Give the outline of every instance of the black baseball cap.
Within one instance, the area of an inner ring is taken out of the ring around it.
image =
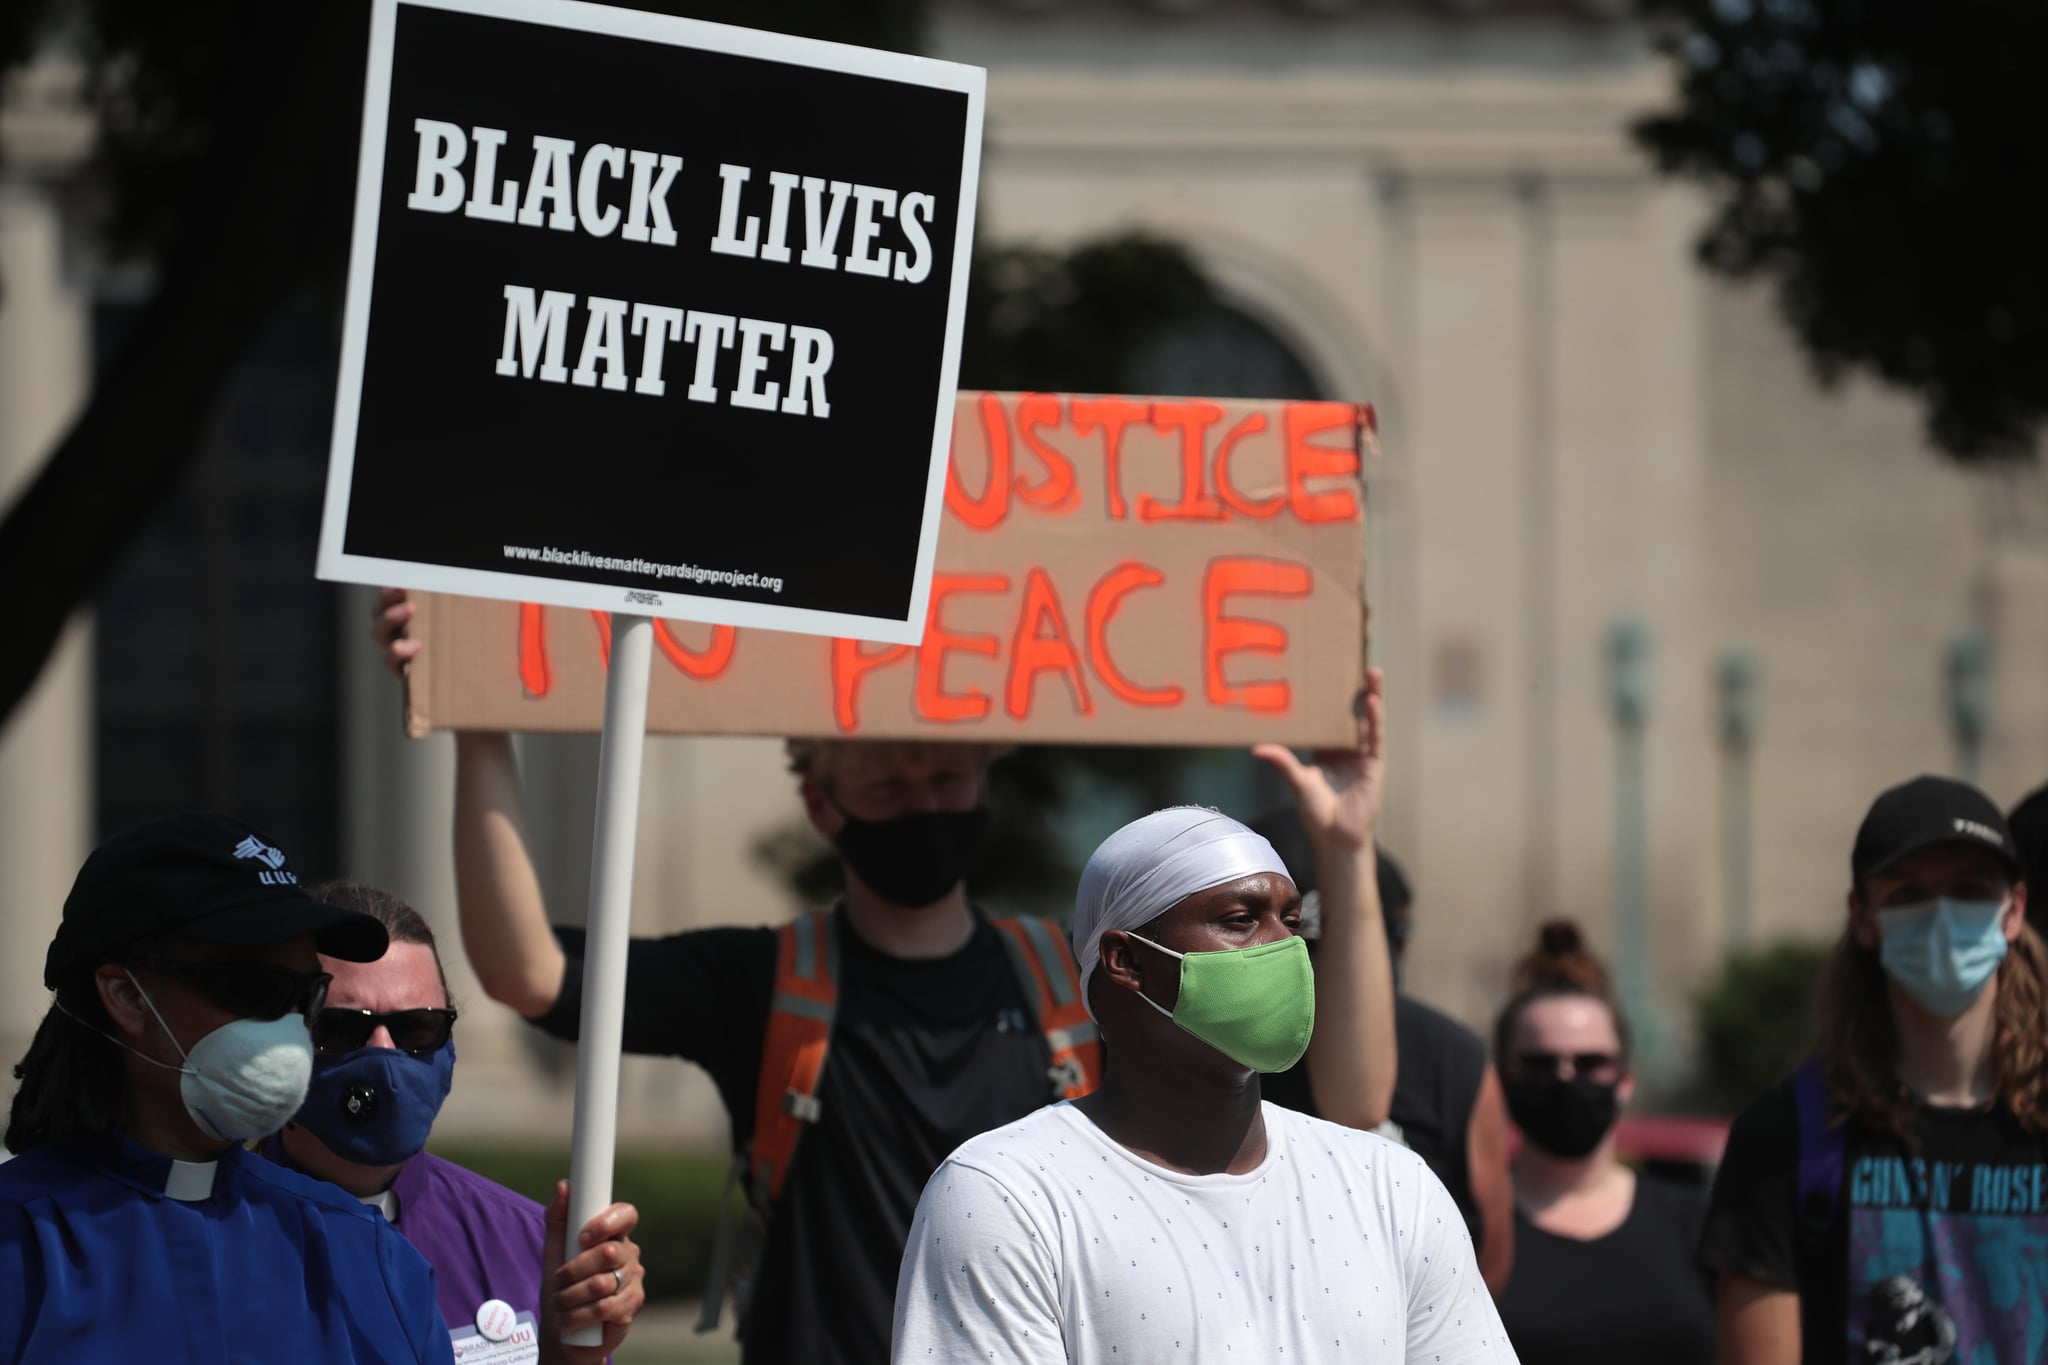
[[[1852,877],[1859,882],[1892,866],[1912,853],[1932,846],[1954,844],[1983,848],[1997,855],[2017,880],[2025,876],[2007,822],[1994,803],[1975,787],[1961,781],[1935,776],[1922,776],[1883,792],[1874,802],[1859,829],[1852,854]]]
[[[311,934],[320,953],[349,961],[370,962],[382,957],[389,939],[382,923],[368,914],[316,901],[304,890],[281,848],[243,822],[213,814],[181,814],[145,823],[106,840],[86,859],[63,906],[61,923],[46,956],[45,985],[53,989],[78,971],[96,966],[137,940],[173,933],[221,943],[255,946],[279,943]]]

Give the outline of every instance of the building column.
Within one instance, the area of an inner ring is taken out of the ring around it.
[[[93,840],[92,682],[89,626],[82,614],[70,627],[34,689],[0,726],[0,968],[0,1061],[11,1069],[49,1005],[41,968],[68,889]],[[53,190],[42,183],[0,180],[0,517],[23,492],[77,412],[89,386],[89,320],[85,288],[66,271],[63,218]],[[11,1075],[0,1092],[12,1096]]]

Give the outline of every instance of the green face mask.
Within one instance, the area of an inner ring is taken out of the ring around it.
[[[1180,960],[1179,995],[1171,1012],[1140,992],[1140,998],[1195,1037],[1251,1070],[1267,1073],[1286,1071],[1300,1059],[1309,1044],[1314,1020],[1314,982],[1306,941],[1299,936],[1243,949],[1181,954],[1133,933],[1131,937]]]

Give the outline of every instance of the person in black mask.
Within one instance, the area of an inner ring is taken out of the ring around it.
[[[1516,966],[1513,995],[1497,1019],[1493,1044],[1509,1113],[1523,1139],[1513,1167],[1516,1201],[1514,1268],[1496,1301],[1511,1341],[1523,1365],[1592,1360],[1655,1361],[1662,1365],[1707,1365],[1714,1357],[1715,1320],[1710,1286],[1692,1262],[1705,1210],[1701,1195],[1632,1171],[1615,1157],[1615,1126],[1633,1091],[1628,1029],[1611,993],[1607,973],[1569,920],[1542,925],[1537,946]]]
[[[630,943],[623,1037],[625,1051],[681,1057],[708,1070],[731,1116],[737,1168],[754,1214],[746,1237],[725,1245],[714,1262],[732,1266],[744,1359],[750,1364],[871,1365],[888,1360],[897,1270],[923,1183],[959,1144],[1054,1101],[1087,1093],[1100,1073],[1100,1049],[1064,932],[1042,921],[995,918],[970,904],[963,878],[989,822],[984,802],[992,750],[983,745],[797,741],[787,751],[810,824],[840,851],[846,890],[833,910],[778,928],[710,928]],[[574,1038],[580,1026],[583,933],[550,925],[524,835],[518,769],[506,735],[458,735],[455,829],[459,907],[466,951],[485,991],[557,1037]],[[398,673],[422,646],[403,635],[413,604],[394,591],[379,606],[374,634]],[[712,1284],[705,1320],[715,1323],[724,1284]]]

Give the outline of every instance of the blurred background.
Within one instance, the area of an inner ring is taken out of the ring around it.
[[[2048,35],[2030,7],[1983,4],[1942,24],[1915,5],[1734,0],[1640,6],[1608,0],[759,0],[650,8],[926,53],[989,68],[988,125],[964,386],[1360,400],[1378,405],[1384,454],[1368,468],[1370,651],[1387,672],[1392,783],[1382,831],[1418,895],[1407,988],[1483,1030],[1537,921],[1575,915],[1617,967],[1655,1106],[1724,1114],[1782,1071],[1801,1040],[1817,945],[1839,932],[1853,829],[1877,790],[1923,771],[1970,777],[2007,808],[2048,774],[2048,486],[2031,456],[2048,377],[2039,207],[2015,168],[2044,164],[2020,60]],[[461,964],[450,861],[451,741],[402,739],[399,692],[368,643],[369,592],[314,582],[368,6],[19,0],[0,15],[0,1028],[0,1053],[17,1057],[45,1007],[41,960],[76,866],[104,833],[178,807],[229,809],[274,834],[304,873],[381,882],[439,927],[462,1019],[462,1066],[436,1145],[516,1183],[546,1182],[566,1147],[571,1057],[483,998]],[[778,921],[832,894],[773,739],[657,739],[648,754],[636,887],[636,931]],[[1045,749],[999,768],[1000,839],[971,883],[988,905],[1064,915],[1078,863],[1122,819],[1172,799],[1257,815],[1284,794],[1241,753]],[[620,1193],[696,1229],[715,1202],[727,1124],[708,1081],[671,1061],[628,1059]],[[581,917],[597,762],[595,737],[522,744],[534,846],[557,919]],[[703,1279],[694,1231],[651,1286],[686,1295]]]

